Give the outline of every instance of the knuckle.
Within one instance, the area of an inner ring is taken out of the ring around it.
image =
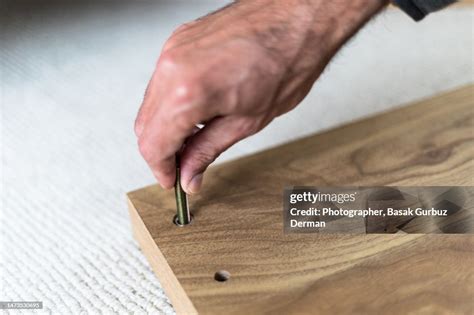
[[[178,40],[176,38],[176,33],[172,33],[174,34],[169,38],[166,41],[162,49],[163,53],[165,53],[167,52],[178,44]]]
[[[174,87],[170,90],[170,95],[174,102],[178,104],[189,103],[195,100],[198,96],[197,90],[193,83],[192,85],[191,80],[185,79],[181,79],[179,83]]]
[[[206,115],[207,107],[202,104],[206,103],[202,101],[204,97],[200,91],[198,86],[190,84],[191,81],[183,80],[168,90],[165,103],[166,109],[166,114],[169,121],[178,126],[188,129],[190,124],[194,125],[198,123],[201,118]]]
[[[178,65],[178,58],[177,53],[171,50],[166,50],[168,51],[165,51],[161,54],[157,64],[157,70],[162,74],[172,73],[175,72],[176,68]],[[172,39],[168,40],[166,45],[170,45],[172,43]]]
[[[185,116],[187,115],[181,114],[178,110],[174,110],[172,115],[171,113],[170,116],[170,122],[175,126],[177,130],[185,130],[189,129],[190,125],[192,124],[189,119],[190,118]]]
[[[245,119],[240,126],[238,133],[240,137],[247,137],[256,133],[260,130],[259,124],[254,120],[250,119]]]
[[[191,103],[203,96],[203,89],[200,82],[193,73],[192,66],[187,65],[183,62],[178,62],[176,57],[171,54],[167,53],[161,58],[157,68],[161,80],[166,80],[171,83],[165,92],[166,97],[170,103],[175,104]]]
[[[193,160],[193,164],[197,167],[202,169],[203,167],[204,169],[216,159],[219,154],[218,150],[217,150],[210,144],[202,144],[199,149],[195,152]]]

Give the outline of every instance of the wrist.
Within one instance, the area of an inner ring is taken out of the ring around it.
[[[389,0],[336,0],[332,1],[318,0],[242,0],[237,2],[230,11],[234,17],[239,17],[244,24],[234,29],[235,33],[244,38],[252,38],[257,45],[261,47],[275,63],[292,73],[304,72],[315,73],[320,72],[339,48],[369,20],[389,3]]]
[[[314,23],[311,30],[326,44],[319,49],[324,49],[324,53],[332,55],[370,19],[388,5],[389,0],[344,0],[336,1],[310,0],[311,12]]]
[[[278,56],[282,65],[294,72],[309,70],[314,72],[321,71],[333,56],[348,39],[352,36],[369,20],[388,4],[390,0],[339,0],[335,1],[315,0],[268,0],[264,1],[245,1],[241,2],[255,8],[259,5],[258,10],[264,15],[259,17],[261,24],[249,19],[255,34],[271,34],[259,37],[260,44]]]

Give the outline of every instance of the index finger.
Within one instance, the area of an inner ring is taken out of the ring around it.
[[[198,100],[189,96],[187,92],[182,90],[178,89],[173,97],[167,97],[169,101],[160,106],[147,121],[143,131],[139,139],[139,145],[140,151],[145,159],[162,187],[167,189],[172,188],[175,182],[176,171],[175,158],[177,152],[180,151],[187,137],[193,134],[196,124],[201,121],[208,119],[207,114],[202,112],[196,101]]]

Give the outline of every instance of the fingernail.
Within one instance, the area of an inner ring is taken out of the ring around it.
[[[161,189],[168,190],[169,190],[175,186],[173,186],[165,185],[161,183],[158,184],[163,188]]]
[[[199,192],[201,188],[203,179],[203,174],[201,173],[196,175],[195,175],[188,184],[187,187],[187,192],[193,194]]]
[[[168,186],[161,184],[159,185],[165,190],[169,190],[173,188],[175,187],[173,186],[169,186],[168,184]]]

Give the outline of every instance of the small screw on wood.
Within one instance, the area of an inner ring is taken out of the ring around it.
[[[173,220],[174,223],[179,226],[184,226],[192,222],[192,217],[188,207],[187,196],[181,185],[180,176],[180,165],[179,154],[176,157],[176,172],[175,193],[177,209],[177,213]]]

